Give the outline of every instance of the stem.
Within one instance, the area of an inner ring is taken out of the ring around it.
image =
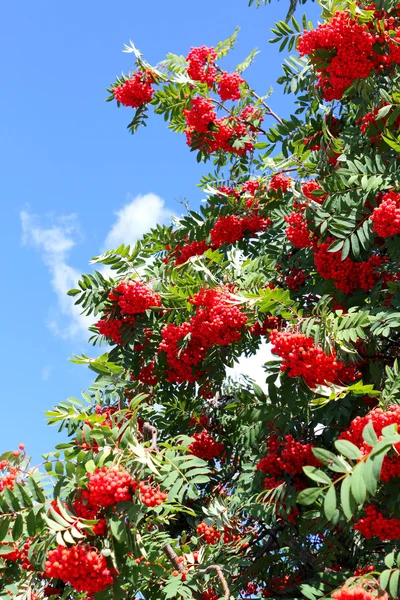
[[[199,570],[198,573],[200,574],[204,574],[210,571],[211,570],[215,570],[217,574],[224,592],[224,600],[229,600],[231,597],[229,588],[225,577],[223,573],[222,568],[218,565],[211,565],[205,569]]]

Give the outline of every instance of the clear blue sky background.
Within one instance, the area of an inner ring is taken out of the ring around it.
[[[2,139],[2,233],[0,237],[3,290],[1,297],[2,331],[2,429],[0,453],[23,442],[36,459],[60,440],[56,430],[45,425],[43,411],[69,396],[78,396],[93,378],[86,369],[69,363],[68,358],[74,353],[90,353],[82,322],[63,294],[77,274],[88,269],[88,260],[103,249],[107,236],[118,240],[125,216],[115,214],[127,206],[126,216],[137,220],[140,211],[130,212],[138,195],[152,193],[163,200],[152,199],[148,204],[157,218],[168,212],[180,213],[183,207],[176,201],[185,198],[196,208],[201,197],[196,184],[207,167],[199,166],[186,147],[184,137],[171,133],[159,117],[150,119],[149,126],[133,137],[126,130],[132,111],[105,103],[106,88],[121,71],[128,72],[132,56],[120,52],[131,38],[151,63],[156,63],[169,51],[186,55],[190,46],[213,45],[229,36],[237,25],[241,27],[237,49],[225,63],[227,69],[236,66],[256,45],[261,51],[246,78],[263,95],[271,85],[276,89],[270,104],[282,115],[290,113],[291,99],[281,95],[275,82],[281,73],[281,60],[276,45],[268,44],[269,28],[287,11],[287,2],[275,0],[272,5],[258,9],[247,7],[247,0],[180,0],[144,2],[133,0],[71,0],[67,2],[20,0],[4,3],[2,11],[1,53],[2,59],[1,131]],[[313,4],[307,4],[307,14],[316,21],[319,9]]]

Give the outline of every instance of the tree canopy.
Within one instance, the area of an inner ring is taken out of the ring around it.
[[[189,151],[209,169],[199,183],[207,200],[198,211],[191,210],[168,226],[160,224],[132,246],[123,245],[93,259],[96,271],[83,275],[70,296],[94,322],[89,340],[96,346],[107,343],[106,352],[97,357],[75,356],[72,362],[89,367],[96,374],[92,386],[78,398],[68,398],[47,412],[48,421],[67,433],[69,439],[44,456],[43,468],[33,468],[23,447],[0,456],[0,598],[118,599],[321,598],[365,600],[397,598],[400,573],[400,517],[398,488],[400,472],[400,378],[398,361],[400,342],[400,183],[399,178],[400,70],[400,6],[395,0],[322,2],[322,22],[314,27],[305,16],[300,24],[293,15],[275,24],[272,42],[294,54],[283,61],[279,85],[294,98],[294,114],[285,119],[271,109],[268,98],[250,87],[243,75],[256,56],[255,50],[231,72],[224,71],[224,57],[233,49],[238,33],[213,47],[192,47],[185,58],[171,53],[157,65],[150,65],[131,42],[124,50],[132,55],[133,69],[110,85],[108,100],[133,110],[128,127],[132,134],[150,118],[163,117],[173,133],[184,134]],[[227,377],[227,369],[241,356],[265,355],[265,387],[245,376],[238,382]]]

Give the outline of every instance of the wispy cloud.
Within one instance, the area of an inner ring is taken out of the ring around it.
[[[70,264],[70,252],[82,238],[78,221],[77,215],[57,216],[51,215],[40,217],[23,210],[20,214],[22,233],[22,243],[35,249],[41,254],[43,261],[49,269],[51,284],[57,298],[57,307],[49,307],[48,325],[55,334],[65,339],[79,338],[87,340],[88,336],[88,327],[93,324],[94,318],[82,315],[80,305],[74,305],[74,299],[66,295],[68,290],[76,286],[81,274],[81,269],[77,269]],[[147,231],[158,223],[166,222],[171,218],[172,212],[166,208],[164,199],[152,193],[140,195],[133,198],[116,213],[116,219],[106,236],[102,249],[116,248],[123,243],[132,244]],[[107,266],[103,271],[107,275]]]
[[[115,213],[117,218],[106,237],[104,245],[106,249],[115,248],[122,244],[133,244],[134,242],[158,223],[162,223],[167,221],[171,218],[172,212],[165,205],[165,200],[153,193],[149,193],[144,195],[139,195],[131,199],[128,203]]]
[[[92,319],[81,314],[81,308],[74,305],[72,299],[66,295],[67,291],[75,286],[81,273],[67,263],[71,250],[81,238],[76,215],[70,215],[56,218],[52,217],[47,217],[48,225],[43,224],[43,219],[26,211],[20,213],[22,232],[22,244],[32,247],[40,252],[43,260],[50,272],[52,287],[57,297],[57,308],[48,322],[49,327],[58,335],[66,339],[84,335],[87,337],[87,329],[92,323]]]
[[[41,372],[41,380],[43,381],[47,381],[50,377],[52,373],[53,369],[53,367],[51,366],[44,366]]]

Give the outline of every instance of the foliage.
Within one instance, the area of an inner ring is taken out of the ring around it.
[[[107,351],[96,358],[75,355],[72,362],[89,367],[96,377],[81,398],[69,398],[47,412],[48,422],[66,433],[69,440],[44,456],[44,464],[32,469],[24,448],[0,456],[0,597],[81,599],[244,598],[378,598],[397,597],[400,572],[400,522],[398,487],[400,472],[400,374],[398,360],[400,344],[400,187],[398,163],[400,16],[396,1],[380,0],[375,5],[347,0],[323,2],[323,23],[314,29],[305,16],[301,26],[293,16],[274,25],[272,42],[297,54],[284,60],[280,85],[294,100],[294,115],[279,117],[268,104],[269,92],[258,94],[242,77],[258,53],[252,51],[231,74],[223,71],[223,57],[234,48],[237,32],[214,48],[193,48],[186,58],[172,54],[153,68],[132,44],[125,49],[135,57],[135,73],[119,77],[109,89],[110,97],[134,110],[129,127],[133,134],[151,112],[163,116],[172,132],[182,133],[199,162],[214,163],[199,183],[208,201],[168,225],[159,225],[131,246],[122,245],[92,260],[97,270],[83,276],[69,295],[94,321],[90,341],[95,345],[108,344]],[[238,358],[258,353],[265,357],[265,386],[261,387],[246,375],[236,383],[225,374]],[[352,43],[356,33],[369,49]],[[84,560],[73,562],[76,546]]]

